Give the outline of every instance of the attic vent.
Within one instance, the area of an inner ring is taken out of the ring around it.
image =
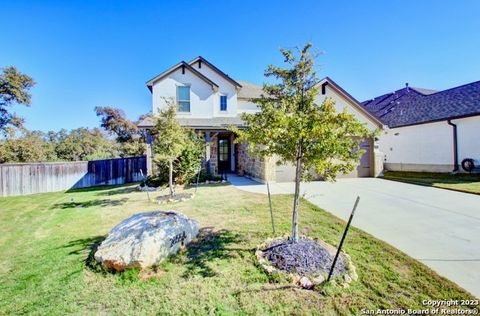
[[[201,63],[203,62],[200,60],[198,62],[198,68],[200,69],[202,65]]]
[[[186,66],[182,65],[182,74],[185,74],[185,67]]]
[[[326,87],[328,83],[329,82],[324,82],[326,83],[322,84],[321,89],[321,94],[324,95],[326,94]]]

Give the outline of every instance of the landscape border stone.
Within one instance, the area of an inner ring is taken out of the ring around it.
[[[181,193],[177,193],[173,196],[167,195],[158,196],[156,199],[158,204],[162,204],[180,202],[186,201],[194,198],[196,194],[192,193],[183,192]]]

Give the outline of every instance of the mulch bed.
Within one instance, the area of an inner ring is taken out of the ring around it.
[[[180,202],[188,200],[193,198],[194,196],[194,194],[190,193],[178,193],[173,196],[169,195],[165,195],[157,197],[157,202],[160,204],[169,203]]]
[[[259,264],[269,275],[284,275],[293,283],[307,289],[311,289],[325,283],[333,262],[337,249],[321,240],[303,236],[298,242],[292,243],[288,236],[271,239],[271,237],[258,246],[255,254]],[[343,251],[341,251],[333,272],[333,277],[330,282],[346,289],[352,281],[359,279],[350,256]]]
[[[295,273],[304,276],[322,272],[329,273],[334,258],[325,247],[311,239],[300,239],[297,243],[293,243],[289,240],[276,240],[271,243],[268,248],[263,250],[263,255],[273,266],[282,271],[290,273]],[[344,256],[341,254],[336,264],[333,274],[335,276],[345,273],[346,269]]]

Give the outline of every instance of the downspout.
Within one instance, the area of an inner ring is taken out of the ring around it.
[[[449,125],[453,127],[453,142],[454,160],[454,168],[452,172],[457,172],[459,171],[458,156],[458,148],[457,129],[457,125],[451,122],[451,120],[446,121]]]

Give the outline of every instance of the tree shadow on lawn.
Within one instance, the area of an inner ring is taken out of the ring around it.
[[[228,247],[228,245],[244,241],[241,235],[224,229],[215,232],[212,227],[206,227],[200,229],[197,239],[188,245],[185,252],[181,252],[169,258],[170,262],[174,264],[184,265],[186,269],[182,276],[186,279],[196,275],[204,277],[213,277],[218,274],[209,266],[209,263],[218,260],[226,260],[245,255],[253,256],[256,248],[238,248]],[[107,273],[117,273],[114,271],[105,271],[102,267],[100,263],[95,260],[94,255],[102,241],[105,240],[106,236],[95,236],[81,239],[73,240],[62,247],[67,248],[75,248],[68,253],[70,255],[82,255],[85,251],[89,251],[87,257],[82,260],[87,268],[94,272]]]
[[[86,267],[90,269],[95,272],[105,272],[102,268],[100,263],[95,260],[94,255],[102,241],[106,239],[106,236],[96,236],[92,237],[84,238],[82,239],[72,240],[62,247],[65,248],[76,248],[70,251],[67,255],[83,255],[84,251],[89,251],[87,257],[82,260]]]
[[[217,260],[226,260],[234,258],[239,255],[242,256],[244,252],[253,255],[255,250],[254,248],[232,248],[227,246],[241,242],[243,239],[240,234],[237,234],[225,229],[214,231],[212,227],[206,227],[201,229],[200,230],[197,239],[189,244],[186,251],[186,258],[182,258],[181,256],[175,256],[172,260],[173,263],[181,263],[185,265],[186,270],[182,277],[187,278],[197,275],[204,277],[212,277],[218,275],[209,265],[209,263]]]
[[[137,186],[131,186],[131,185],[126,187],[124,186],[109,190],[102,190],[95,195],[102,196],[109,196],[116,195],[127,194],[135,192],[139,192],[141,191],[137,190]]]
[[[66,189],[66,193],[80,193],[93,192],[93,191],[98,192],[104,192],[106,195],[109,192],[105,192],[103,191],[108,191],[118,189],[130,189],[135,190],[136,186],[133,185],[140,183],[138,182],[132,182],[130,183],[123,184],[105,185],[101,185],[82,188],[71,188],[67,190]]]
[[[81,208],[86,208],[98,206],[100,207],[113,206],[118,206],[122,205],[128,201],[128,198],[123,198],[118,200],[102,199],[97,199],[86,201],[79,202],[75,202],[73,199],[69,202],[57,203],[52,205],[50,209],[58,209]]]

